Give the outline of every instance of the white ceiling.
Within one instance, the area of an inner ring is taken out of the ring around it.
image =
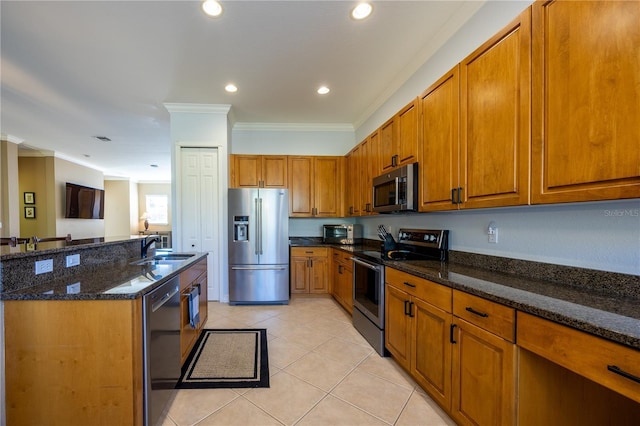
[[[357,127],[376,109],[445,41],[441,34],[450,34],[482,5],[477,1],[374,1],[373,15],[360,23],[349,18],[349,11],[357,2],[317,0],[297,1],[223,1],[224,13],[220,18],[209,18],[201,12],[199,1],[0,1],[1,30],[1,134],[7,138],[104,171],[106,176],[123,176],[139,181],[170,180],[169,114],[162,103],[231,104],[236,123],[280,123],[345,124]],[[223,88],[230,81],[240,88],[236,94],[227,94]],[[319,96],[315,90],[324,83],[332,89],[329,95]],[[111,138],[111,142],[100,142],[92,137],[99,135]]]

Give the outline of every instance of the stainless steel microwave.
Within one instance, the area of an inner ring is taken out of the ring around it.
[[[323,242],[330,244],[341,244],[350,245],[362,243],[362,225],[358,224],[339,224],[337,225],[323,225]]]
[[[390,213],[408,211],[416,211],[418,206],[418,190],[417,186],[418,176],[418,163],[413,163],[401,167],[392,171],[379,176],[373,179],[373,211],[381,213]]]

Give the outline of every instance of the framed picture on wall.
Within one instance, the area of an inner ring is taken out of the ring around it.
[[[33,192],[24,192],[24,203],[27,204],[35,204],[35,193]]]
[[[25,207],[24,210],[24,214],[26,219],[35,219],[36,217],[36,208],[34,207]]]

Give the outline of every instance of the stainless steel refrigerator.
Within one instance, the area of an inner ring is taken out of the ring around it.
[[[243,188],[243,189],[228,189],[229,251],[229,301],[230,305],[241,304],[289,304],[289,253],[288,230],[288,189]]]

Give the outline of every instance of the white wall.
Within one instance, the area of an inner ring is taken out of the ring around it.
[[[319,127],[305,126],[283,125],[276,127],[255,126],[250,128],[237,124],[232,131],[233,147],[231,153],[235,154],[308,155],[346,155],[355,144],[355,134],[352,128],[346,128],[340,125],[333,130],[327,130]]]

